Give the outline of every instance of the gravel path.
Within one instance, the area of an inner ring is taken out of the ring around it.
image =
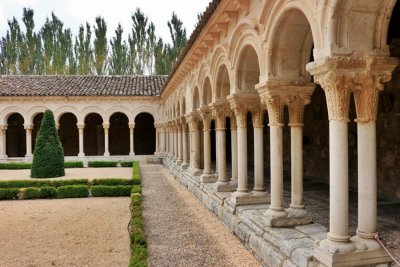
[[[129,205],[131,200],[128,196],[123,198],[94,198],[72,199],[36,200],[12,201],[0,201],[0,208],[1,219],[0,224],[1,247],[0,252],[0,266],[4,267],[25,266],[35,267],[56,266],[128,266],[130,257],[129,238],[127,227],[130,217]]]
[[[183,187],[173,178],[162,165],[143,165],[140,166],[143,179],[143,213],[148,243],[149,255],[148,260],[149,266],[261,266],[251,253],[245,249],[238,239],[209,211],[204,207]]]

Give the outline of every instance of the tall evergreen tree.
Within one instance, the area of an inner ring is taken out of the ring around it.
[[[130,53],[130,63],[129,61],[131,67],[130,72],[132,74],[136,74],[140,75],[144,74],[145,70],[145,65],[148,60],[146,52],[146,42],[147,36],[148,18],[138,7],[135,12],[131,17],[133,22],[131,35],[128,36],[128,40]]]
[[[85,29],[83,25],[80,26],[79,30],[79,34],[75,42],[75,52],[78,64],[77,71],[78,74],[85,75],[91,74],[91,64],[93,56],[93,50],[91,46],[91,30],[90,26],[87,22],[86,25],[86,35],[85,33]]]
[[[94,27],[95,36],[94,43],[94,66],[97,75],[102,75],[106,73],[107,66],[107,62],[108,46],[106,34],[107,34],[107,26],[105,20],[99,16],[97,17],[96,18],[96,24]]]
[[[168,21],[168,25],[170,32],[172,41],[172,45],[170,55],[172,64],[175,64],[182,51],[186,45],[187,41],[186,33],[186,29],[184,28],[183,27],[183,23],[177,16],[173,11],[171,21]]]
[[[45,110],[42,121],[36,142],[33,158],[31,173],[31,178],[48,178],[64,176],[65,175],[64,166],[64,153],[56,128],[53,113],[49,110]]]
[[[12,20],[8,21],[9,29],[6,34],[6,37],[3,37],[1,42],[2,56],[1,60],[2,62],[2,67],[4,71],[4,74],[18,74],[19,47],[21,39],[21,33],[19,23],[14,16]]]
[[[124,75],[128,73],[128,59],[127,55],[128,49],[127,45],[125,41],[123,43],[122,39],[122,35],[123,31],[122,27],[119,23],[118,26],[115,32],[116,35],[114,36],[110,42],[111,52],[111,54],[109,58],[110,69],[109,70],[109,74],[114,75]]]
[[[20,51],[19,66],[19,70],[21,74],[34,74],[36,65],[36,56],[35,58],[36,50],[36,39],[37,37],[33,30],[35,26],[33,18],[34,12],[32,9],[23,8],[23,17],[22,19],[24,23],[26,30],[26,34],[21,34]]]

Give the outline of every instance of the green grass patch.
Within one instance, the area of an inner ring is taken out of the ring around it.
[[[84,185],[69,185],[67,186],[62,186],[57,189],[57,197],[60,198],[81,198],[88,197],[89,195],[89,190],[88,186]]]
[[[98,168],[109,167],[117,167],[118,163],[117,161],[89,161],[88,163],[88,167]]]

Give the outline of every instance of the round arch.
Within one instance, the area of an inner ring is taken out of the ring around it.
[[[84,129],[84,151],[85,155],[90,156],[99,156],[104,155],[105,150],[104,143],[105,145],[104,138],[103,117],[97,113],[93,112],[91,113],[85,114],[84,119],[85,128]]]
[[[193,110],[197,110],[200,106],[200,103],[199,90],[197,86],[195,86],[193,90],[193,92],[192,97],[193,95],[192,102],[192,108]]]
[[[154,125],[154,118],[151,114],[146,112],[143,112],[138,114],[135,118],[134,143],[134,151],[136,155],[153,155],[155,151],[156,143],[156,131]]]
[[[20,107],[12,106],[3,110],[0,114],[1,117],[3,121],[2,123],[3,125],[7,125],[7,121],[10,115],[17,113],[21,115],[24,121],[24,123],[28,121],[25,110],[21,109]]]
[[[53,112],[55,120],[56,125],[60,123],[60,118],[66,113],[72,113],[75,117],[78,122],[79,112],[75,107],[69,106],[65,106],[57,109]]]
[[[104,123],[108,118],[105,111],[102,109],[98,107],[94,106],[90,106],[85,108],[81,111],[81,116],[82,118],[80,122],[78,118],[79,123],[84,123],[86,119],[87,116],[94,113],[99,115]]]
[[[7,120],[6,141],[6,154],[10,157],[24,157],[26,153],[26,138],[24,126],[24,119],[22,115],[18,113],[13,113],[8,116]]]
[[[226,97],[230,94],[231,86],[231,84],[229,72],[225,64],[221,64],[219,67],[215,77],[216,77],[215,81],[214,90],[215,101],[226,101]]]
[[[209,76],[206,76],[203,82],[202,92],[202,96],[201,101],[202,105],[208,106],[208,104],[212,103],[212,98],[213,100],[212,93],[211,82]]]
[[[129,155],[130,149],[130,136],[129,123],[129,119],[127,115],[121,112],[116,112],[111,115],[109,121],[110,125],[109,132],[109,149],[110,155]]]
[[[107,121],[106,119],[105,123],[109,122],[110,123],[111,116],[116,113],[121,113],[125,115],[128,119],[128,123],[133,123],[134,119],[133,120],[132,112],[127,108],[120,106],[114,106],[106,111]]]
[[[47,108],[43,106],[37,106],[28,110],[27,113],[29,117],[27,123],[28,124],[34,124],[35,120],[35,117],[39,114],[43,114],[44,112]]]
[[[242,49],[238,59],[239,64],[235,68],[237,74],[236,87],[238,91],[243,92],[252,93],[256,93],[255,85],[259,83],[260,73],[260,69],[259,58],[252,45],[247,45]]]
[[[79,134],[77,124],[78,120],[76,114],[69,112],[62,112],[58,119],[59,125],[59,129],[58,129],[60,140],[62,144],[64,151],[64,156],[77,156],[79,151]]]

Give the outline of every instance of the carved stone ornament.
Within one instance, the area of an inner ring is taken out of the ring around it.
[[[192,131],[198,131],[199,129],[199,118],[196,113],[196,115],[192,113],[186,116],[186,121],[189,127],[189,130]]]
[[[237,128],[237,124],[236,117],[233,112],[231,112],[230,117],[230,126],[231,130],[236,130]]]
[[[264,110],[263,105],[259,104],[256,108],[252,109],[252,113],[253,127],[256,128],[262,128],[264,127],[263,123],[264,119]]]
[[[212,114],[211,110],[207,109],[204,109],[200,111],[200,115],[203,122],[203,130],[206,131],[210,130],[211,126]]]
[[[231,112],[229,108],[214,108],[212,111],[213,115],[216,119],[216,130],[225,130],[226,126],[226,117],[228,117],[229,116]]]
[[[283,114],[285,102],[284,96],[276,95],[269,95],[265,97],[264,96],[263,100],[268,109],[269,125],[270,126],[283,126]]]
[[[311,99],[309,95],[290,95],[286,97],[286,104],[288,108],[289,114],[289,126],[303,126],[304,112],[304,106],[310,103]]]
[[[235,103],[232,108],[233,109],[235,114],[237,127],[242,128],[246,128],[247,126],[247,109],[244,104],[236,103]]]

